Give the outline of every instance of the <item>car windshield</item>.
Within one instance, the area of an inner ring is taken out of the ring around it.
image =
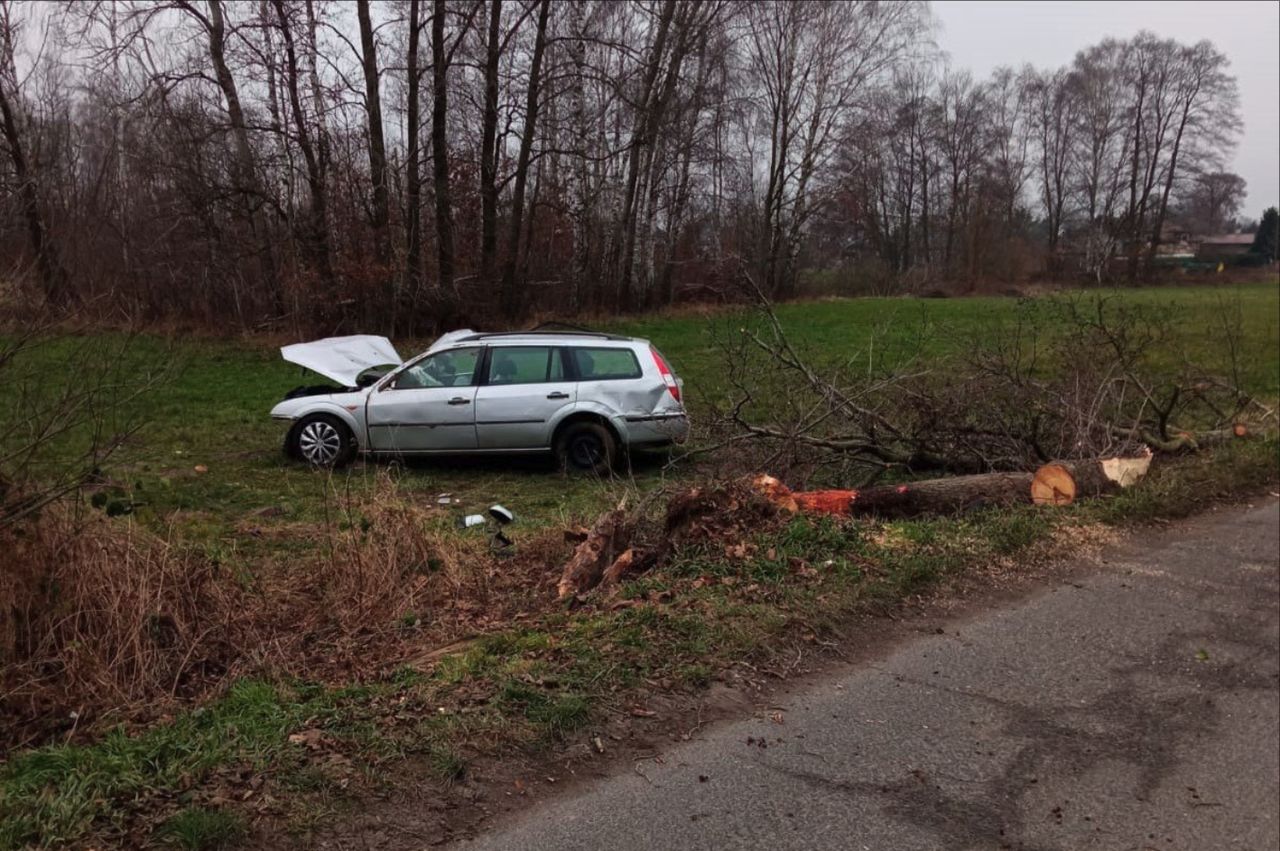
[[[458,387],[471,385],[480,350],[476,347],[439,352],[428,356],[408,367],[397,376],[394,383],[395,389],[408,389],[442,387]]]

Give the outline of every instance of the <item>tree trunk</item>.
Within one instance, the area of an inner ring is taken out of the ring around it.
[[[422,270],[420,140],[420,87],[419,48],[421,29],[420,12],[421,0],[410,0],[407,57],[408,74],[406,116],[407,151],[406,176],[406,261],[404,279],[404,292],[414,296],[418,291]],[[403,293],[393,299],[391,331],[395,333]]]
[[[849,490],[793,492],[772,477],[760,476],[753,483],[755,488],[776,504],[792,512],[842,515],[871,515],[888,518],[905,518],[927,515],[960,513],[982,508],[1034,503],[1064,505],[1079,497],[1097,497],[1133,485],[1146,474],[1151,458],[1150,453],[1136,457],[1053,463],[1042,467],[1035,473],[1007,472],[966,475]]]
[[[1182,140],[1188,123],[1192,100],[1188,99],[1184,104],[1180,122],[1173,142],[1168,170],[1157,208],[1151,239],[1147,252],[1145,263],[1147,276],[1151,275],[1167,212],[1168,204],[1175,178]]]
[[[625,191],[614,249],[619,253],[615,269],[618,275],[617,310],[628,311],[632,305],[631,279],[636,233],[636,209],[643,148],[652,142],[652,128],[656,126],[656,112],[654,102],[655,87],[665,51],[665,46],[676,5],[675,0],[665,0],[663,7],[640,94],[640,101],[630,142]]]
[[[571,195],[573,230],[573,251],[571,267],[571,311],[578,312],[585,308],[591,209],[590,174],[588,166],[589,131],[586,114],[585,96],[586,50],[582,3],[576,2],[570,5],[570,53],[574,70],[569,92],[577,163],[572,170],[572,190]]]
[[[67,296],[66,275],[61,265],[56,246],[47,233],[39,206],[39,194],[35,178],[27,162],[20,129],[15,96],[12,102],[0,77],[0,115],[3,119],[5,139],[12,159],[21,207],[26,220],[29,241],[47,304],[55,309],[63,307]]]
[[[365,79],[369,142],[368,151],[372,189],[372,210],[371,225],[373,229],[378,260],[383,266],[383,271],[390,279],[389,202],[385,143],[383,131],[376,49],[370,15],[369,0],[357,0],[357,14],[361,38],[363,75]]]
[[[510,235],[502,281],[502,304],[504,315],[509,319],[516,318],[521,308],[517,278],[517,266],[520,256],[519,245],[523,225],[524,203],[529,165],[537,122],[542,61],[546,45],[546,33],[551,0],[541,0],[534,49],[530,67],[524,124],[516,169],[512,203]]]
[[[497,156],[496,135],[497,131],[499,83],[498,76],[501,51],[501,22],[502,0],[491,0],[488,21],[484,75],[484,104],[482,118],[480,175],[481,217],[481,278],[487,285],[493,283],[496,260],[497,230]]]
[[[311,195],[307,240],[313,260],[323,281],[331,288],[335,282],[331,259],[327,223],[327,191],[325,175],[325,158],[318,153],[307,124],[302,104],[299,81],[300,73],[296,47],[288,15],[282,0],[273,0],[284,43],[288,70],[285,81],[294,122],[294,130],[306,167],[308,188]]]
[[[209,50],[217,81],[226,103],[234,143],[237,186],[233,188],[240,195],[249,225],[258,243],[258,262],[263,285],[268,289],[275,314],[282,315],[285,311],[284,296],[262,208],[264,197],[259,181],[237,85],[225,58],[225,27],[221,0],[209,0]]]
[[[452,305],[454,282],[454,243],[447,129],[448,89],[447,84],[447,64],[444,46],[445,30],[446,0],[435,0],[432,24],[433,100],[432,121],[432,155],[437,242],[438,288],[442,299]]]

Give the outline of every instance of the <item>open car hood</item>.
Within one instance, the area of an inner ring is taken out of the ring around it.
[[[381,366],[399,366],[403,361],[386,337],[370,335],[352,335],[327,338],[310,342],[281,346],[281,354],[284,360],[307,368],[346,387],[355,387],[360,374],[371,368]]]

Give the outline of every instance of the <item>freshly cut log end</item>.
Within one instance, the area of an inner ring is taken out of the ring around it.
[[[1121,488],[1126,488],[1135,484],[1143,478],[1148,472],[1153,456],[1149,448],[1140,455],[1132,457],[1117,457],[1102,459],[1100,463],[1103,474],[1107,479]]]
[[[758,492],[781,509],[792,514],[797,513],[799,507],[789,488],[778,479],[767,474],[759,474],[752,481],[752,487]]]
[[[1233,426],[1232,431],[1235,437],[1240,438],[1244,438],[1249,435],[1249,431],[1246,425],[1242,423],[1238,423]]]
[[[1077,493],[1075,478],[1065,467],[1059,464],[1047,464],[1038,469],[1032,479],[1030,489],[1031,501],[1037,505],[1049,505],[1060,506],[1072,504]]]
[[[820,491],[797,492],[790,495],[801,513],[815,513],[837,515],[850,515],[853,503],[858,497],[858,490],[824,490]]]

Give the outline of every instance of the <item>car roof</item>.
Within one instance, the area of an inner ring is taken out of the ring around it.
[[[604,342],[647,343],[647,341],[637,338],[599,332],[550,330],[544,331],[526,331],[476,333],[454,340],[455,344],[483,342],[488,343],[523,344],[533,343],[562,345]]]

